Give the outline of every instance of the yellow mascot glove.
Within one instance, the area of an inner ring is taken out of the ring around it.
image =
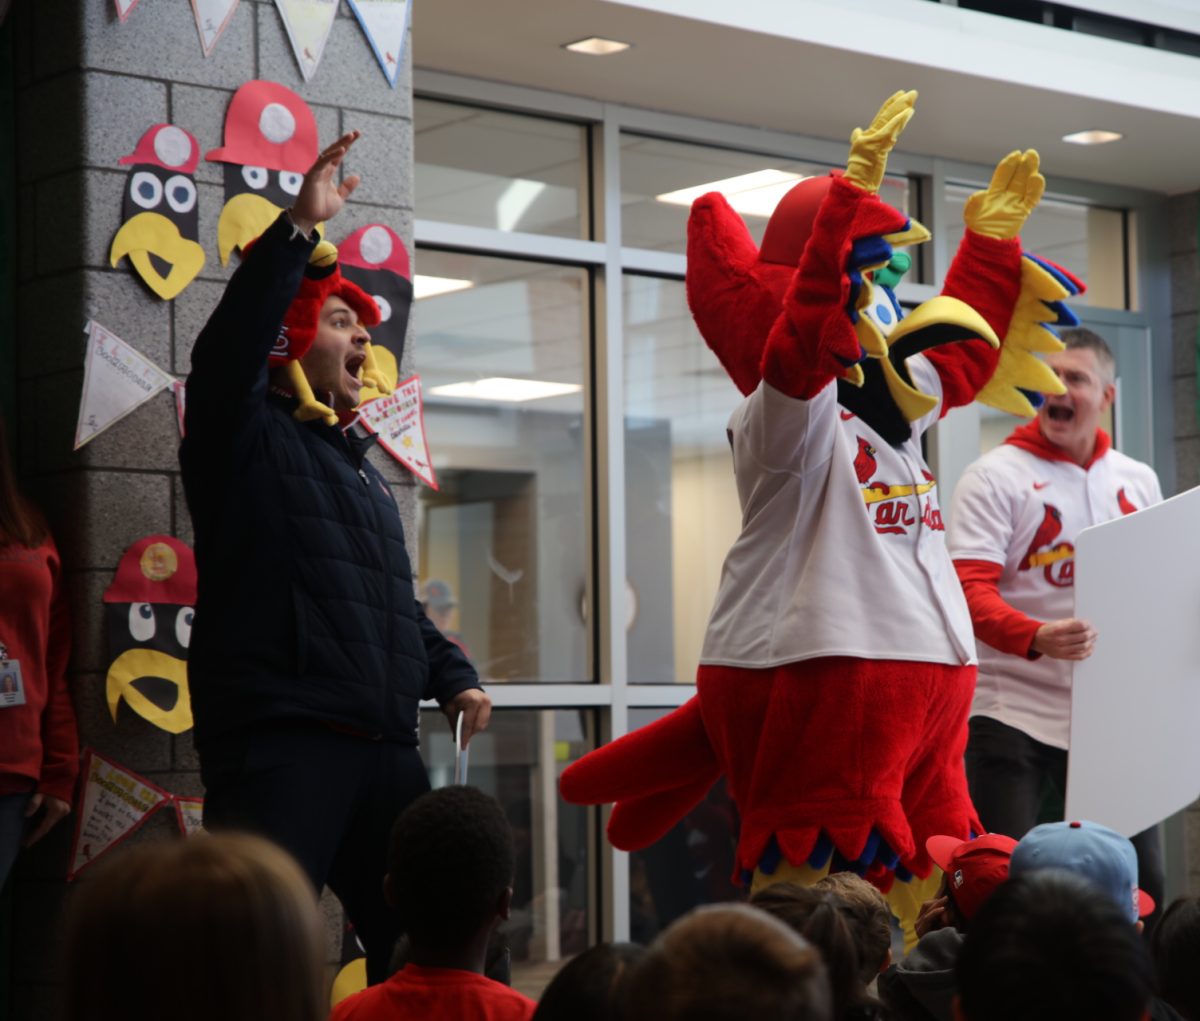
[[[999,240],[1013,239],[1018,235],[1028,217],[1040,200],[1045,189],[1045,180],[1039,171],[1039,154],[1033,149],[1024,152],[1014,151],[1005,156],[997,166],[988,188],[973,194],[965,205],[964,220],[967,227],[976,233]]]
[[[871,193],[876,193],[882,183],[886,168],[887,158],[904,128],[913,115],[917,91],[897,91],[883,104],[867,129],[856,128],[851,135],[851,146],[845,175],[846,179]]]

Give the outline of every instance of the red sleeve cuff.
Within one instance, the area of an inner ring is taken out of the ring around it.
[[[954,565],[966,598],[976,637],[999,651],[1032,659],[1041,656],[1032,650],[1032,642],[1042,622],[1025,615],[1004,601],[999,592],[998,584],[1002,571],[1002,565],[987,561],[971,560],[955,560]]]

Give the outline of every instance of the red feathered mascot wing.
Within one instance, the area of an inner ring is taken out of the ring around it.
[[[1032,352],[1055,349],[1056,340],[1037,323],[1069,316],[1059,300],[1081,285],[1056,267],[1023,258],[1016,235],[1044,188],[1035,153],[1012,153],[999,165],[990,187],[967,202],[967,230],[940,295],[903,317],[892,289],[910,261],[893,247],[928,239],[928,231],[876,197],[888,154],[912,112],[915,92],[891,96],[868,129],[855,131],[846,173],[802,181],[780,202],[758,249],[738,216],[716,192],[697,200],[689,222],[687,289],[697,326],[745,397],[728,424],[744,525],[727,556],[698,671],[697,697],[671,715],[582,758],[562,775],[562,796],[575,803],[616,803],[607,831],[615,847],[637,850],[664,835],[724,772],[742,820],[736,860],[740,879],[810,881],[830,869],[854,869],[888,891],[894,880],[930,876],[926,837],[983,832],[969,799],[962,763],[975,676],[974,641],[969,613],[945,545],[936,481],[921,456],[920,434],[949,409],[979,398],[1017,412],[1033,413],[1020,387],[1061,392],[1058,382]],[[892,903],[913,918],[920,899],[911,883]]]

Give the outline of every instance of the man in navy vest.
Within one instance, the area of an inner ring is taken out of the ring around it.
[[[366,327],[380,320],[373,299],[340,276],[333,247],[319,240],[314,227],[336,215],[359,181],[351,174],[338,186],[334,175],[359,133],[351,132],[323,151],[307,174],[293,205],[250,248],[195,345],[187,386],[186,431],[180,454],[185,491],[194,526],[199,591],[189,654],[189,677],[208,828],[248,828],[272,838],[296,856],[318,890],[327,883],[340,898],[367,952],[369,980],[382,980],[397,931],[381,895],[390,826],[402,808],[430,786],[418,750],[418,703],[436,698],[453,724],[462,713],[464,741],[487,725],[491,706],[467,657],[428,620],[414,594],[413,573],[397,506],[381,474],[364,458],[370,442],[344,430],[354,417],[369,349]]]

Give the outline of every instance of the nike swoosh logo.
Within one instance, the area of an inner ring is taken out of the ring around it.
[[[854,414],[843,410],[844,411],[840,411],[840,416],[842,421],[848,421],[856,417]]]
[[[1051,483],[1047,482],[1033,482],[1033,489],[1040,491],[1046,487]]]

